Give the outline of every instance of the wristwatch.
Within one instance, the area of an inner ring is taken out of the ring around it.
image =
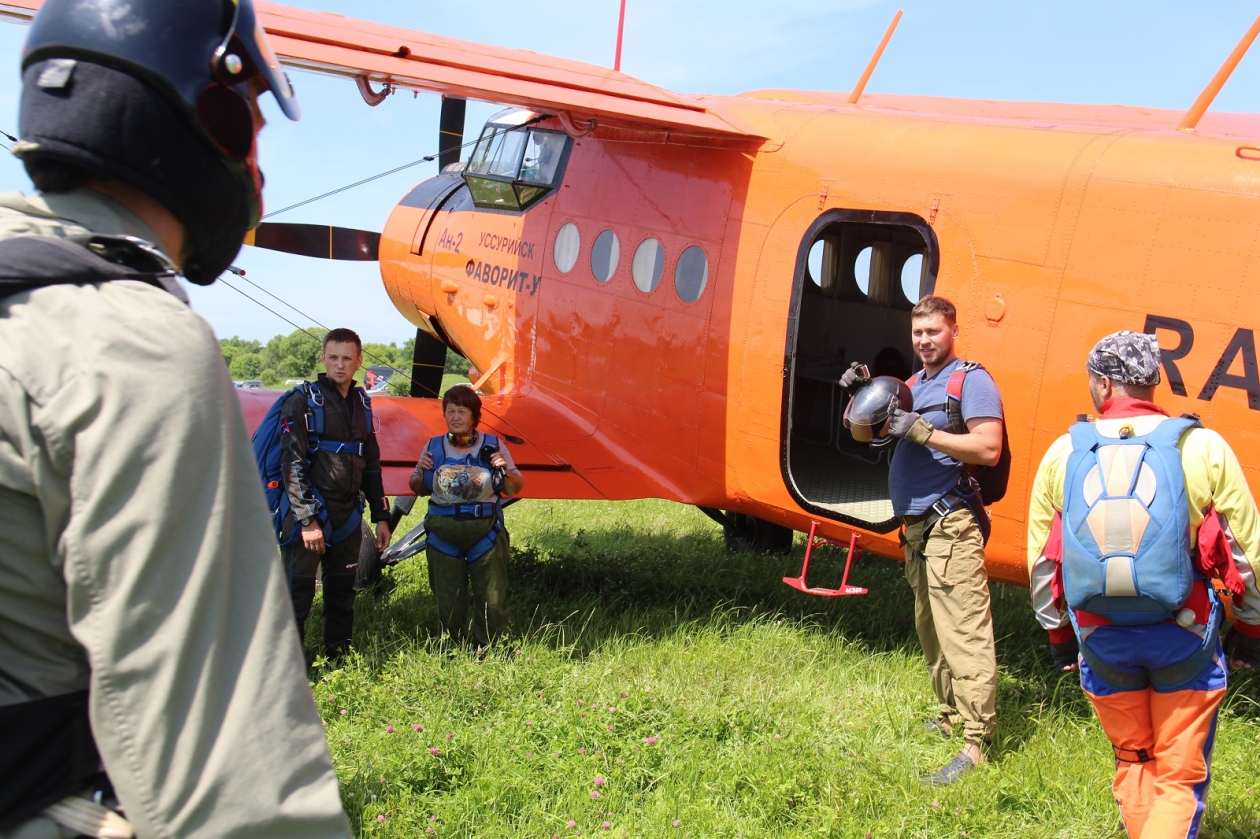
[[[307,526],[312,522],[313,518],[308,516],[300,519],[300,524],[303,528]]]

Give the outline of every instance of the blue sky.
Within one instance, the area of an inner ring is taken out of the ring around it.
[[[726,94],[764,87],[847,90],[857,78],[896,9],[906,13],[867,90],[876,92],[1000,99],[1130,104],[1183,109],[1188,107],[1254,19],[1257,7],[1249,2],[1038,2],[983,0],[858,0],[750,2],[743,0],[628,0],[622,71],[675,91]],[[261,161],[267,176],[266,205],[273,210],[436,152],[438,97],[398,94],[376,108],[367,108],[350,81],[292,73],[305,115],[300,123],[288,123],[273,105],[264,106],[270,123],[261,138]],[[483,0],[475,5],[423,0],[301,0],[289,4],[487,43],[612,66],[619,0]],[[331,263],[244,248],[237,262],[252,280],[303,311],[309,318],[281,310],[302,325],[350,326],[368,340],[402,342],[415,331],[389,304],[375,264]],[[436,163],[424,165],[278,217],[277,221],[325,223],[380,230],[395,202],[417,182],[436,173]],[[264,339],[293,327],[221,284],[193,291],[193,303],[221,335]],[[9,59],[11,71],[0,75],[0,129],[16,134],[18,58],[26,27],[0,24],[0,54]],[[1217,110],[1260,111],[1260,48],[1258,44],[1240,66],[1214,106]],[[7,155],[0,159],[0,190],[30,189],[21,167]],[[471,139],[496,105],[470,105],[466,134]]]

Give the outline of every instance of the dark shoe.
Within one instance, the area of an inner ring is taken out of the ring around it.
[[[945,786],[950,784],[975,769],[976,764],[967,754],[960,752],[943,768],[921,779],[925,783],[935,786]]]
[[[952,736],[952,726],[946,718],[938,716],[925,722],[924,729],[930,734],[940,735],[943,738],[948,738]]]

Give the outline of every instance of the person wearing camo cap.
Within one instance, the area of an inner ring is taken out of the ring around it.
[[[1260,516],[1236,456],[1222,437],[1192,417],[1174,418],[1153,401],[1160,378],[1160,351],[1155,337],[1125,330],[1105,336],[1090,352],[1086,364],[1096,421],[1081,421],[1049,447],[1033,482],[1028,520],[1028,564],[1033,607],[1048,636],[1056,668],[1079,671],[1081,683],[1113,747],[1117,763],[1113,789],[1129,837],[1196,837],[1205,808],[1217,716],[1229,669],[1260,667],[1260,597],[1254,565],[1260,557]],[[1223,611],[1209,578],[1218,577],[1232,596],[1234,624],[1221,645],[1218,634]]]
[[[1155,336],[1125,330],[1108,335],[1099,341],[1089,354],[1086,367],[1092,378],[1105,378],[1122,386],[1143,388],[1156,386],[1161,383],[1160,368],[1160,351]]]

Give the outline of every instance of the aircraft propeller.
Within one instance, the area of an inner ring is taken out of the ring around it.
[[[437,397],[440,392],[445,366],[448,345],[427,329],[417,328],[415,338],[411,376],[411,397]],[[466,107],[466,99],[442,96],[439,130],[439,172],[452,163],[458,163],[464,135]]]
[[[313,224],[264,222],[246,235],[245,244],[261,248],[304,256],[337,260],[374,261],[379,259],[380,233],[351,228]],[[448,344],[437,337],[429,329],[417,328],[411,374],[411,397],[436,397],[440,392]],[[439,138],[439,170],[458,162],[463,143],[466,109],[466,99],[443,96],[440,115]]]
[[[310,257],[341,260],[374,261],[378,260],[380,233],[350,228],[311,224],[263,222],[245,236],[245,244],[261,248]]]

